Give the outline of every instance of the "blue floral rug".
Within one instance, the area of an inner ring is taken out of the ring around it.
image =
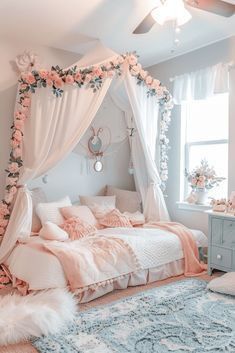
[[[196,353],[209,353],[235,352],[235,297],[226,296],[206,291],[206,282],[194,279],[188,279],[153,289],[137,295],[120,300],[111,304],[80,313],[73,324],[68,327],[61,334],[39,338],[32,343],[38,351],[42,353],[121,353],[164,353],[168,352],[179,353],[191,352]]]

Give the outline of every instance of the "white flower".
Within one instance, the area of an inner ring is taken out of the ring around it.
[[[34,69],[38,69],[39,67],[39,59],[38,55],[33,53],[29,51],[24,51],[24,53],[20,55],[17,56],[15,60],[17,66],[20,72],[25,72],[30,71],[30,72]]]

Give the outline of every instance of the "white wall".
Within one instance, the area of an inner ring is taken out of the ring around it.
[[[169,80],[170,77],[197,70],[222,62],[229,62],[235,59],[235,36],[227,39],[178,57],[148,68],[149,72],[155,77],[162,81],[171,91],[172,85]],[[177,207],[176,202],[180,200],[180,177],[183,172],[180,168],[180,131],[181,127],[180,123],[180,106],[175,106],[172,113],[172,122],[169,130],[169,134],[171,149],[169,152],[169,177],[167,189],[168,198],[166,200],[167,204],[172,220],[181,222],[190,227],[201,229],[207,233],[207,217],[205,213],[180,210]],[[230,71],[230,100],[229,123],[229,178],[228,182],[229,186],[229,193],[235,189],[235,160],[234,156],[235,146],[235,106],[234,102],[235,90],[235,69]]]
[[[14,69],[14,60],[17,55],[22,53],[25,49],[29,49],[36,53],[41,57],[42,67],[48,68],[57,63],[60,67],[67,67],[79,60],[79,55],[74,53],[47,47],[35,47],[24,43],[5,41],[0,39],[0,65],[1,69],[0,82],[0,198],[2,198],[5,184],[6,173],[4,171],[8,162],[10,148],[9,144],[10,134],[10,128],[12,124],[14,108],[16,97],[17,79],[17,75]],[[48,184],[43,184],[40,178],[35,182],[33,182],[33,186],[43,186],[48,193],[49,199],[55,199],[67,193],[75,200],[75,196],[71,193],[96,193],[103,186],[107,183],[113,184],[125,188],[134,189],[133,179],[128,175],[127,170],[129,159],[129,147],[126,142],[122,147],[117,154],[105,159],[105,167],[104,172],[99,174],[92,172],[88,176],[85,172],[81,175],[81,166],[80,161],[81,157],[76,153],[72,153],[66,160],[61,163],[49,173]],[[110,102],[108,104],[104,104],[100,111],[106,107],[108,117],[112,119],[114,108]],[[121,112],[116,113],[115,118],[119,113],[120,121],[122,120],[122,116]],[[120,123],[116,118],[116,125]],[[99,119],[96,120],[100,123]]]

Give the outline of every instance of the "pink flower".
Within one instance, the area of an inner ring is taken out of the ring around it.
[[[159,86],[156,90],[156,91],[159,96],[163,96],[164,95],[164,91],[162,86]]]
[[[13,173],[17,173],[19,171],[19,167],[17,163],[15,162],[14,162],[10,164],[9,163],[8,168],[9,172],[15,174]]]
[[[153,79],[151,86],[152,89],[157,89],[160,85],[160,81],[156,79]]]
[[[39,75],[41,79],[46,79],[48,76],[48,71],[44,69],[40,69],[42,70],[39,70]]]
[[[119,56],[118,59],[118,63],[121,64],[124,62],[124,58],[121,56]]]
[[[10,204],[12,202],[14,195],[10,193],[6,193],[4,199],[6,203]]]
[[[56,88],[61,88],[63,85],[63,80],[59,77],[54,80],[54,84]]]
[[[105,63],[104,66],[106,70],[110,70],[112,66],[111,65],[109,62],[107,63]]]
[[[16,130],[13,134],[14,139],[18,141],[18,142],[22,141],[22,134],[20,130]]]
[[[102,69],[99,67],[94,67],[92,71],[92,75],[94,76],[98,76],[97,77],[101,75],[102,73]]]
[[[46,82],[49,87],[52,87],[53,83],[53,82],[49,77],[48,79],[47,77]]]
[[[141,65],[139,64],[135,65],[131,68],[131,74],[135,76],[136,76],[140,73],[141,69]]]
[[[14,123],[15,128],[19,130],[23,130],[22,129],[24,125],[23,121],[21,120],[16,120]]]
[[[21,90],[25,90],[27,88],[27,84],[21,84],[20,87]]]
[[[5,284],[9,283],[9,280],[7,276],[2,276],[4,277],[0,277],[0,283]]]
[[[48,78],[50,78],[52,80],[56,80],[60,77],[59,76],[56,71],[52,71],[48,73]]]
[[[92,77],[90,74],[87,74],[85,77],[85,82],[88,83],[91,81]]]
[[[11,177],[7,177],[6,182],[7,185],[14,186],[17,184],[17,178]]]
[[[151,84],[153,79],[152,78],[149,74],[145,79],[146,84],[149,85]]]
[[[8,224],[8,220],[7,219],[4,219],[0,220],[0,227],[6,228],[6,227]]]
[[[0,228],[0,235],[3,235],[5,231],[5,228],[1,227]],[[2,277],[0,277],[0,278],[4,278]]]
[[[74,79],[72,75],[67,75],[65,79],[66,83],[69,84],[73,84],[74,83]]]
[[[6,215],[10,215],[8,214],[10,213],[6,204],[1,203],[0,206],[0,214],[4,216]]]
[[[82,76],[81,75],[80,71],[79,73],[78,71],[75,75],[75,79],[76,81],[80,81]]]
[[[13,149],[16,149],[19,145],[19,141],[13,138],[12,140],[11,138],[11,145]]]
[[[13,195],[15,195],[17,191],[17,188],[14,186],[13,186],[9,189],[9,193]]]
[[[33,74],[32,73],[28,73],[25,77],[25,81],[29,84],[32,84],[36,82],[36,80]]]
[[[109,70],[107,74],[108,76],[108,77],[112,78],[114,75],[114,70],[110,70],[110,72]]]
[[[15,114],[15,119],[21,120],[24,121],[26,120],[26,115],[21,111],[17,111]]]
[[[131,55],[127,56],[127,60],[130,65],[136,65],[137,61],[136,55],[135,57],[132,53]]]
[[[147,76],[147,71],[146,71],[142,69],[141,71],[140,69],[140,75],[142,79],[145,79]]]
[[[13,154],[14,158],[18,158],[21,157],[22,153],[21,148],[18,147],[18,145],[15,149],[14,147]]]
[[[25,97],[22,101],[22,105],[25,107],[29,107],[30,105],[31,100],[30,99],[29,97]]]

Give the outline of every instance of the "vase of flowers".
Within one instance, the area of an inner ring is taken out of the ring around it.
[[[208,195],[208,191],[216,186],[218,186],[220,182],[224,180],[226,178],[218,177],[215,172],[214,168],[209,166],[208,162],[204,159],[203,161],[202,159],[200,166],[196,167],[192,172],[187,172],[189,171],[185,170],[185,175],[192,189],[192,193],[194,194],[195,198],[195,202],[198,204],[203,204],[207,203]]]

